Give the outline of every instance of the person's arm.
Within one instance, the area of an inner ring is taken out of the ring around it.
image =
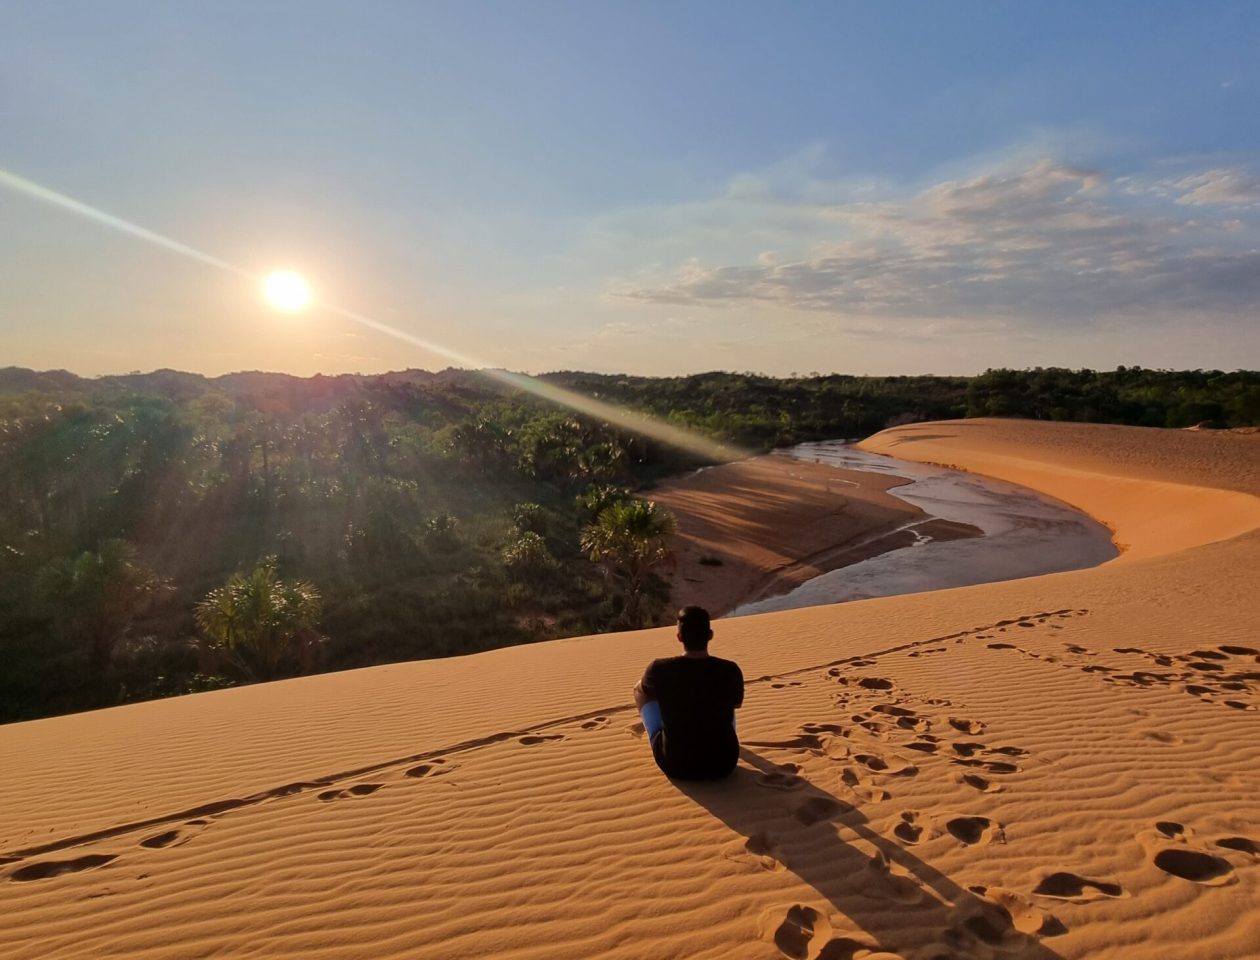
[[[655,665],[655,660],[647,668],[643,676],[633,689],[634,700],[637,708],[641,709],[644,705],[657,699],[657,693],[653,683],[653,669]]]
[[[734,664],[732,691],[734,701],[733,705],[735,709],[741,708],[744,700],[744,680],[742,671],[737,664]]]

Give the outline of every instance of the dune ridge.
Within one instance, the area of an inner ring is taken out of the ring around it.
[[[1178,447],[1179,458],[1164,465],[1164,474],[1131,444],[1118,443],[1116,430],[1143,432],[1143,428],[1118,428],[1107,425],[1062,425],[1116,446],[1114,458],[1110,462],[1089,456],[1072,465],[1045,459],[1043,451],[1072,456],[1066,446],[1052,443],[1058,424],[1042,424],[1042,446],[1034,451],[1007,452],[1019,446],[1011,420],[940,421],[886,431],[859,444],[862,449],[910,460],[956,467],[1035,489],[1077,507],[1112,530],[1123,561],[1152,557],[1238,536],[1260,526],[1260,498],[1254,495],[1255,478],[1248,479],[1238,462],[1255,456],[1256,437],[1196,432]],[[1188,436],[1182,432],[1160,431],[1160,442]],[[984,431],[983,437],[974,436],[977,428]]]
[[[719,786],[671,785],[652,766],[627,693],[646,661],[675,650],[669,630],[581,638],[448,660],[394,665],[20,724],[0,730],[2,836],[0,956],[596,957],[1031,958],[1255,957],[1260,939],[1260,615],[1252,602],[1260,541],[1249,503],[1260,490],[1260,445],[1253,438],[1001,421],[899,427],[871,439],[869,448],[974,469],[1041,489],[1110,523],[1129,551],[1102,567],[1016,581],[720,622],[714,652],[740,660],[751,683],[739,723],[748,754],[734,778]],[[1193,488],[1169,515],[1169,485]]]

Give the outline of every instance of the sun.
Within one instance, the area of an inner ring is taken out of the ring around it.
[[[309,284],[301,274],[291,271],[276,271],[264,276],[262,287],[264,297],[273,307],[286,312],[297,312],[306,307],[313,300]]]

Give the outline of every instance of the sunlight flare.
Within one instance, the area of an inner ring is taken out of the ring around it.
[[[299,312],[312,302],[311,288],[305,278],[299,273],[283,270],[270,273],[264,277],[262,285],[264,297],[276,309],[286,312]]]
[[[175,253],[261,284],[264,297],[276,308],[292,313],[309,305],[420,348],[480,374],[552,402],[670,446],[718,461],[748,457],[748,452],[646,414],[589,397],[533,377],[492,367],[486,362],[323,299],[316,299],[304,277],[292,271],[278,271],[262,276],[6,170],[0,169],[0,187],[47,205],[61,209]]]

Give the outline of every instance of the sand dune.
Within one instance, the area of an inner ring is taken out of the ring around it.
[[[648,658],[674,650],[669,630],[594,637],[224,691],[0,728],[1,955],[53,957],[805,957],[1246,958],[1260,955],[1260,614],[1254,601],[1260,549],[1260,437],[972,420],[898,428],[871,439],[867,448],[976,470],[1041,489],[1108,522],[1127,552],[1102,567],[1020,581],[722,621],[714,650],[740,660],[751,683],[739,723],[747,758],[730,782],[702,787],[670,784],[651,765],[627,692]]]

